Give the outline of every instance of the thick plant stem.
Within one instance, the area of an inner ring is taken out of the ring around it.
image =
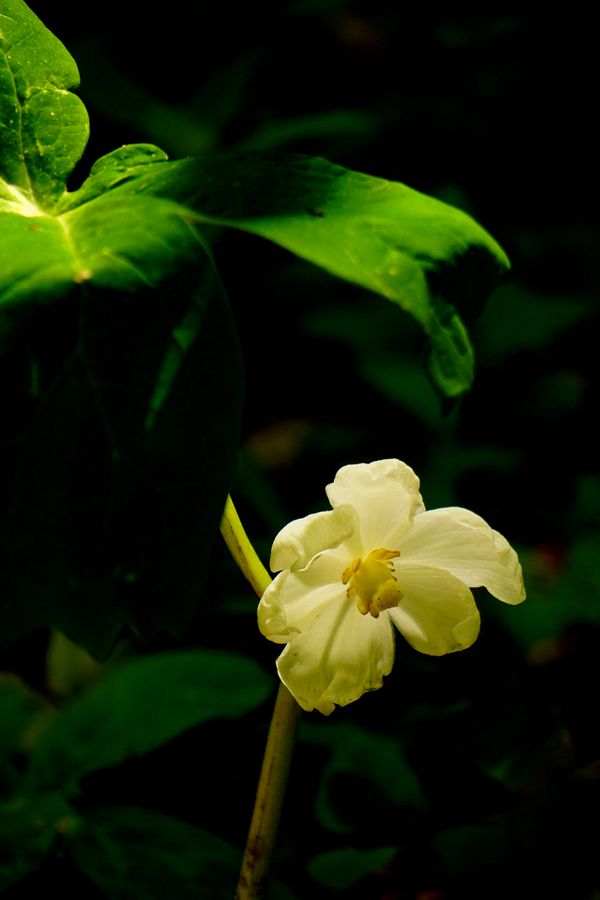
[[[300,716],[300,708],[284,685],[280,684],[272,719],[258,784],[256,798],[235,898],[239,900],[255,900],[264,896],[268,872],[276,837],[291,761],[297,728]],[[221,525],[221,532],[231,554],[259,597],[263,594],[271,579],[252,546],[244,530],[232,500],[228,496]]]
[[[257,790],[256,798],[235,898],[239,900],[252,900],[263,897],[269,868],[276,837],[293,751],[298,722],[300,717],[300,708],[285,686],[280,684],[270,728]]]

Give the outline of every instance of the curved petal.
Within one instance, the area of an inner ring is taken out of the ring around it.
[[[338,548],[323,553],[314,558],[307,568],[299,572],[287,570],[279,574],[264,592],[258,607],[258,623],[261,633],[270,640],[280,643],[286,643],[299,633],[308,629],[323,616],[329,605],[338,609],[346,599],[346,589],[341,580],[342,573],[350,561],[346,551]]]
[[[337,508],[344,504],[350,504],[356,509],[360,522],[362,549],[367,552],[378,548],[395,549],[402,536],[408,531],[413,516],[424,508],[419,489],[419,479],[410,467],[397,459],[385,459],[368,464],[348,465],[339,470],[333,483],[326,487],[327,495],[333,507]]]
[[[397,564],[396,571],[399,586],[405,595],[398,606],[388,611],[388,615],[412,647],[422,653],[436,656],[468,648],[475,640],[479,634],[480,617],[470,590],[462,581],[444,570],[419,566]]]
[[[381,687],[384,676],[391,672],[394,656],[394,638],[390,620],[384,615],[377,619],[359,614],[354,602],[344,597],[345,603],[330,608],[306,631],[292,639],[277,661],[277,668],[281,679],[303,709],[309,711],[316,709],[329,716],[336,704],[343,706],[357,699],[364,693]]]
[[[337,509],[317,513],[292,521],[283,528],[275,538],[270,556],[270,567],[273,572],[289,569],[295,570],[304,568],[317,553],[337,547],[357,530],[358,526],[356,512],[351,505],[341,505]]]
[[[427,511],[415,516],[412,529],[402,542],[401,551],[403,561],[445,569],[471,587],[485,586],[492,595],[506,603],[517,604],[526,599],[521,568],[516,553],[503,536],[494,530],[478,515],[462,508],[447,508]]]

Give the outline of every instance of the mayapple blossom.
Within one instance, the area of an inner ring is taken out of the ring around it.
[[[379,688],[394,664],[394,625],[412,647],[425,654],[440,655],[468,648],[478,636],[480,619],[470,587],[483,586],[500,601],[515,605],[525,598],[521,568],[516,554],[505,538],[472,511],[455,507],[426,511],[419,490],[419,480],[411,468],[397,459],[342,467],[326,490],[332,509],[290,522],[275,538],[270,561],[272,572],[280,572],[262,596],[258,610],[259,630],[272,641],[288,644],[276,662],[280,677],[302,708],[330,714],[336,704],[343,706],[359,698],[365,692]]]

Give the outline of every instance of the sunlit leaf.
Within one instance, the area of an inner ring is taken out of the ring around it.
[[[64,190],[64,182],[84,150],[89,134],[88,117],[83,103],[68,90],[78,86],[79,76],[76,64],[59,40],[51,34],[21,0],[3,0],[0,18],[0,209],[12,203],[26,210],[28,205],[50,207]],[[32,212],[22,211],[22,215],[27,216]]]
[[[470,388],[473,376],[473,351],[458,310],[471,311],[480,305],[509,264],[504,253],[484,229],[465,213],[401,184],[346,170],[322,159],[275,153],[251,153],[158,164],[121,188],[124,193],[145,192],[178,200],[194,209],[202,222],[234,227],[265,237],[340,277],[383,295],[420,322],[431,343],[430,373],[441,392],[453,397]]]
[[[159,283],[199,252],[197,234],[180,202],[194,209],[197,221],[240,228],[269,239],[333,273],[387,297],[421,324],[431,343],[430,372],[441,392],[454,397],[469,389],[473,376],[473,351],[458,311],[480,304],[508,264],[504,253],[487,233],[465,213],[403,185],[352,172],[321,159],[279,154],[245,154],[167,162],[160,150],[148,145],[124,147],[98,161],[80,191],[65,193],[64,184],[87,139],[87,128],[70,111],[72,106],[85,116],[82,105],[67,89],[77,84],[77,69],[65,49],[18,0],[12,0],[2,45],[7,102],[7,141],[1,169],[0,238],[10,251],[0,269],[0,303],[9,304],[64,292],[71,283],[88,283],[128,290]],[[37,117],[41,131],[29,131],[27,123]],[[59,98],[60,110],[55,110],[46,95]],[[36,52],[37,65],[28,64],[32,49]],[[43,107],[29,109],[33,95]],[[54,79],[57,83],[48,94],[45,85]],[[28,32],[24,51],[22,35]]]
[[[74,284],[91,283],[128,290],[157,284],[198,254],[198,237],[175,204],[163,199],[140,197],[123,203],[106,192],[119,180],[129,178],[141,165],[167,157],[156,148],[143,146],[117,150],[92,169],[85,192],[78,194],[78,203],[70,203],[65,184],[85,147],[89,135],[88,117],[82,102],[69,90],[78,86],[79,76],[76,64],[59,40],[53,36],[21,0],[6,0],[0,23],[0,242],[4,250],[0,259],[0,311],[3,306],[49,298],[65,292]]]

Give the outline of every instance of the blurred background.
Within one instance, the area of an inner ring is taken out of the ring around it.
[[[97,157],[122,143],[155,142],[173,157],[226,150],[273,148],[324,156],[338,164],[410,185],[468,211],[498,239],[513,262],[511,277],[495,291],[478,321],[469,321],[478,361],[472,393],[457,403],[441,402],[425,376],[423,339],[415,325],[384,300],[334,279],[259,239],[228,232],[214,248],[237,324],[247,372],[242,442],[232,492],[247,530],[266,562],[274,534],[289,520],[326,507],[324,487],[343,464],[397,456],[418,471],[426,506],[460,505],[474,510],[510,539],[522,557],[529,599],[519,608],[506,607],[481,592],[482,635],[469,652],[439,659],[422,658],[398,638],[396,664],[383,689],[325,720],[316,713],[304,717],[281,830],[275,874],[297,897],[420,900],[555,898],[600,900],[600,879],[597,866],[599,747],[597,704],[600,624],[600,478],[597,441],[598,245],[592,130],[597,111],[594,31],[579,12],[528,11],[521,5],[411,5],[361,0],[301,0],[291,3],[189,5],[174,0],[155,14],[140,0],[108,1],[97,8],[32,2],[31,7],[70,50],[81,68],[81,91],[93,122],[90,144],[72,187]],[[266,705],[242,722],[202,726],[153,754],[88,778],[87,794],[142,805],[207,828],[239,847],[244,841],[270,710]],[[255,628],[255,601],[221,547],[217,547],[207,597],[184,644],[241,650],[271,669],[279,648],[264,641]],[[35,683],[48,635],[35,634],[18,649],[31,655],[27,676]],[[67,895],[96,890],[53,863],[43,877],[60,878]],[[157,635],[153,649],[182,646],[170,636]]]

